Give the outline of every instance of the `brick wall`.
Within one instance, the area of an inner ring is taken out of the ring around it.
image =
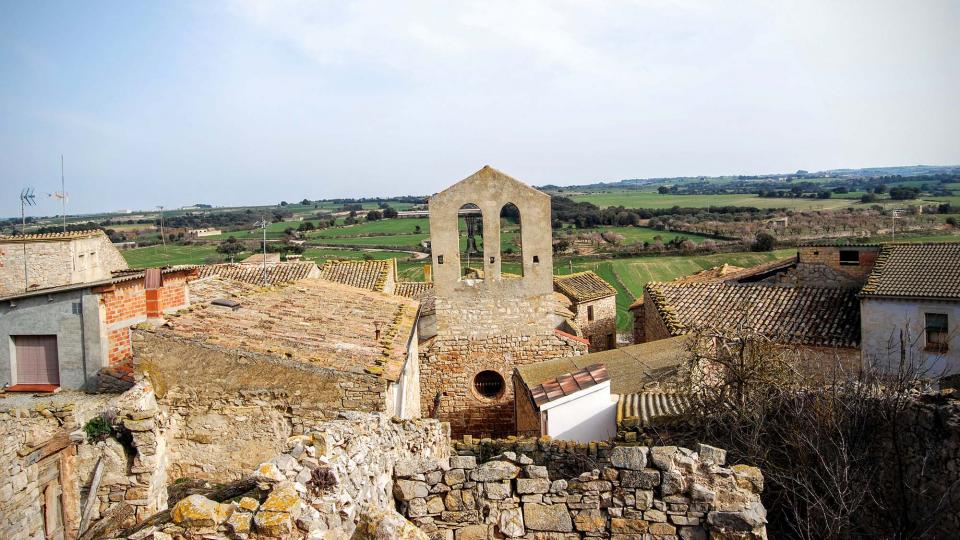
[[[555,358],[579,355],[586,352],[585,344],[572,339],[566,339],[552,334],[548,336],[534,336],[471,338],[466,337],[442,339],[438,336],[421,348],[421,410],[424,417],[434,413],[434,397],[440,393],[439,419],[450,422],[452,432],[457,436],[464,434],[506,436],[515,432],[512,375],[515,366]],[[503,392],[495,398],[482,397],[474,388],[474,378],[480,371],[493,370],[503,378]]]
[[[105,288],[101,294],[101,301],[105,318],[105,322],[109,325],[119,322],[134,319],[140,319],[146,316],[146,297],[142,279],[130,280],[132,281],[119,283],[110,288]]]

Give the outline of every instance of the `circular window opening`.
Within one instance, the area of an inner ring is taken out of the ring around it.
[[[491,370],[487,370],[479,373],[475,376],[473,384],[475,392],[485,398],[491,399],[499,397],[504,392],[504,379],[498,372]]]

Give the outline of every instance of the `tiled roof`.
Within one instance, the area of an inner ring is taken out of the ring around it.
[[[598,385],[609,380],[606,368],[603,364],[593,364],[573,372],[562,374],[556,377],[544,381],[530,390],[535,404],[539,407],[547,403],[572,394],[579,391]]]
[[[675,278],[669,284],[685,284],[718,282],[722,281],[731,282],[749,281],[753,279],[761,279],[769,276],[765,275],[777,272],[786,270],[795,265],[797,261],[795,255],[746,268],[730,265],[726,263],[682,277]],[[633,310],[643,305],[644,299],[641,295],[629,306],[628,310]]]
[[[97,229],[92,230],[76,231],[37,234],[15,235],[0,235],[0,242],[46,241],[56,241],[69,240],[92,237],[105,234],[103,230]]]
[[[356,261],[357,260],[327,261],[320,269],[320,277],[326,280],[368,290],[383,291],[386,282],[391,272],[396,273],[396,260],[392,259],[382,260]]]
[[[188,282],[191,304],[205,304],[217,299],[228,299],[254,292],[260,289],[260,285],[245,282],[221,276],[215,274]]]
[[[616,295],[616,290],[609,284],[592,271],[584,271],[567,275],[554,276],[553,281],[555,290],[569,297],[576,302],[585,302]]]
[[[875,296],[944,299],[960,299],[960,243],[919,243],[915,244],[885,245],[878,255],[875,266],[860,294],[865,297]]]
[[[251,264],[241,263],[239,264],[223,264],[205,265],[200,267],[200,277],[203,278],[215,275],[251,284],[264,284],[263,278],[264,266],[260,264]],[[312,262],[284,262],[280,263],[268,263],[266,267],[268,284],[295,281],[312,277],[317,277],[318,271],[316,264]]]
[[[239,309],[233,310],[208,304],[197,304],[168,317],[166,324],[152,331],[159,334],[192,341],[201,346],[288,359],[334,370],[375,374],[393,382],[399,378],[406,358],[407,344],[416,318],[417,302],[397,296],[363,290],[318,279],[306,279],[291,283],[239,293],[231,299],[239,303]],[[379,341],[374,333],[378,322],[381,330]]]
[[[398,282],[396,286],[395,293],[397,295],[409,298],[420,298],[433,290],[433,282]]]
[[[280,253],[256,253],[242,260],[241,263],[254,264],[262,264],[265,259],[268,264],[281,262],[281,257]]]
[[[611,391],[620,394],[642,392],[649,386],[667,382],[686,359],[686,337],[680,336],[671,338],[578,356],[560,358],[518,366],[515,371],[517,375],[527,388],[534,388],[543,381],[596,364],[604,364],[611,382]]]
[[[645,425],[658,418],[681,415],[691,407],[691,399],[688,395],[677,393],[658,391],[647,392],[619,395],[617,409],[617,423],[621,422],[627,418],[637,418]]]
[[[746,320],[758,332],[787,343],[821,346],[857,347],[860,336],[859,302],[853,290],[834,288],[788,287],[756,284],[708,283],[681,285],[651,282],[646,287],[661,318],[672,335],[681,335],[697,328],[732,326]]]

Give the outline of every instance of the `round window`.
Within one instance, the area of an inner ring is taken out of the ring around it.
[[[504,379],[498,372],[491,370],[485,370],[477,374],[474,379],[473,385],[476,393],[485,398],[491,399],[499,397],[504,392]]]

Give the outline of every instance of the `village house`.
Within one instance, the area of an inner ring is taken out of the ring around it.
[[[674,391],[677,371],[688,356],[685,347],[688,338],[679,336],[658,341],[573,357],[559,358],[517,366],[513,374],[515,401],[514,413],[518,435],[537,437],[547,435],[557,439],[587,442],[612,439],[618,430],[618,410],[622,417],[624,404],[649,404],[647,409],[625,412],[629,415],[655,415],[659,412],[648,407],[659,405],[659,400],[640,400],[637,396],[649,393],[660,395]]]
[[[102,230],[89,230],[57,233],[0,236],[0,295],[102,280],[110,278],[113,272],[129,268],[127,263]]]
[[[553,281],[555,290],[570,299],[574,316],[573,322],[582,331],[582,336],[589,341],[589,352],[596,352],[616,348],[616,290],[609,284],[592,271],[585,271],[571,274],[554,276]]]
[[[187,281],[196,276],[194,267],[175,267],[162,270],[124,271],[104,279],[8,295],[0,297],[0,341],[6,345],[0,348],[0,382],[7,391],[52,391],[58,389],[92,389],[110,380],[99,376],[104,368],[119,367],[132,356],[131,328],[139,323],[161,319],[168,314],[189,304]]]
[[[222,234],[222,232],[220,229],[212,228],[202,228],[198,229],[191,229],[187,230],[186,235],[189,238],[200,238],[212,236],[216,236]]]
[[[924,244],[893,244],[883,246],[860,294],[862,352],[865,360],[896,373],[900,368],[901,349],[906,353],[907,359],[932,379],[960,373],[960,244],[948,243]]]

